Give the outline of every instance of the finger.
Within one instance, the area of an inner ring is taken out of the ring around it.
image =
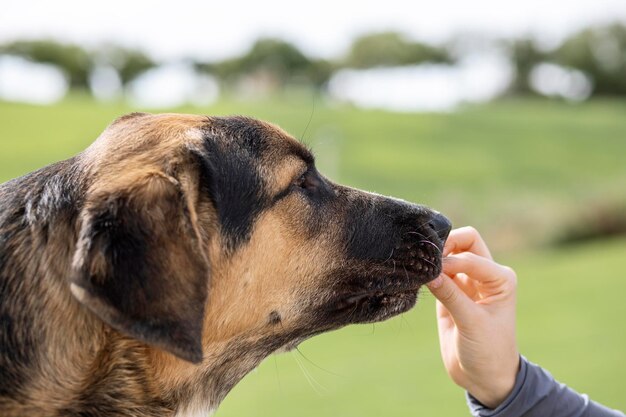
[[[438,329],[441,334],[444,330],[448,330],[455,327],[453,319],[450,313],[446,308],[440,301],[436,300],[436,311],[437,323]]]
[[[440,319],[444,319],[451,318],[450,312],[447,309],[439,300],[436,300],[436,308],[437,318]]]
[[[487,258],[492,259],[491,254],[486,244],[476,229],[470,226],[459,228],[451,231],[449,236],[445,244],[443,252],[444,256],[446,256],[451,253],[471,252]]]
[[[455,332],[456,325],[452,317],[445,307],[438,301],[437,302],[438,307],[437,330],[439,337],[439,341],[441,346],[442,352],[446,345],[452,343],[452,337],[454,337],[450,334]],[[439,317],[439,309],[445,309],[444,317]]]
[[[439,277],[427,284],[428,287],[431,292],[441,303],[450,314],[457,324],[465,319],[476,307],[471,299],[445,274],[441,274]],[[443,310],[437,309],[444,314]]]
[[[468,277],[465,273],[461,273],[450,277],[453,279],[453,280],[469,298],[475,301],[480,298],[479,293],[477,286],[477,282]]]
[[[450,255],[444,258],[443,267],[443,271],[448,275],[454,275],[462,273],[466,274],[471,279],[484,283],[515,281],[515,273],[511,268],[501,265],[491,260],[469,252],[465,252],[460,254]]]

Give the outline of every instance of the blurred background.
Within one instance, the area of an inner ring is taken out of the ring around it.
[[[471,224],[480,229],[500,261],[514,267],[519,275],[519,342],[522,353],[574,388],[611,407],[626,409],[626,274],[626,3],[622,0],[533,0],[504,2],[495,0],[417,2],[398,0],[289,2],[285,0],[206,2],[192,0],[79,2],[70,0],[8,0],[0,12],[0,183],[84,150],[114,117],[133,111],[170,111],[217,115],[244,114],[275,122],[313,148],[321,171],[338,182],[429,205],[447,214],[456,226]],[[462,392],[449,381],[440,362],[432,296],[425,290],[415,310],[382,324],[349,327],[302,343],[297,351],[270,357],[234,389],[217,412],[216,416],[468,416]]]

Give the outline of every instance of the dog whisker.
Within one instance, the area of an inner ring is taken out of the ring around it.
[[[279,374],[279,370],[277,362],[277,359],[275,355],[273,355],[275,372],[276,373],[276,377],[279,389],[279,390],[282,394],[282,387]]]
[[[429,240],[422,240],[418,242],[421,243],[426,243],[430,245],[436,249],[439,253],[442,253],[441,249],[439,247]]]
[[[315,111],[315,95],[313,95],[312,109],[307,123],[303,132],[301,135],[301,140],[303,140],[304,142],[305,136],[306,134],[314,115]]]
[[[422,258],[422,260],[428,263],[432,266],[433,266],[433,268],[437,269],[437,266],[433,263],[427,259],[426,258]]]
[[[437,251],[441,253],[441,249],[434,243],[421,233],[414,231],[409,231],[405,233],[408,234],[413,234],[423,238],[423,239],[418,242],[419,243],[426,243],[434,247]]]
[[[338,374],[329,370],[326,369],[318,365],[307,357],[307,356],[303,354],[299,347],[296,347],[295,350],[308,362],[317,368],[325,372],[335,376],[344,377],[344,375]]]
[[[400,316],[403,323],[404,322],[408,326],[410,331],[413,332],[414,330],[411,325],[409,321],[406,319],[405,314],[401,314]]]
[[[426,236],[423,234],[416,231],[409,231],[405,233],[408,234],[412,234],[417,235],[425,239],[426,239]]]
[[[387,263],[393,256],[395,249],[396,248],[392,249],[390,254],[388,258],[383,262],[383,264]]]
[[[324,392],[328,392],[328,390],[314,378],[297,356],[294,354],[293,356],[302,372],[305,378],[311,387],[317,395],[322,396]]]

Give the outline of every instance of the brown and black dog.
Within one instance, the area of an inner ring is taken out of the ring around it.
[[[441,250],[451,226],[445,217],[425,207],[333,184],[316,170],[313,156],[305,147],[275,126],[249,118],[132,113],[115,121],[89,148],[77,156],[0,185],[0,416],[150,416],[203,415],[216,408],[232,387],[272,352],[292,348],[310,336],[352,323],[378,322],[412,308],[420,286],[440,274]]]

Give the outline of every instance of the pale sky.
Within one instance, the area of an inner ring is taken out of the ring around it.
[[[262,0],[253,1],[237,0],[169,0],[106,0],[102,1],[76,0],[0,0],[0,42],[21,37],[53,37],[92,45],[102,41],[115,41],[144,48],[159,59],[173,59],[186,56],[217,58],[236,54],[246,49],[258,35],[283,36],[313,55],[330,57],[342,53],[356,35],[377,30],[394,29],[403,31],[415,38],[428,41],[443,41],[458,32],[476,32],[498,36],[534,34],[547,42],[556,42],[565,35],[590,23],[620,20],[626,22],[626,0],[439,0],[417,1],[396,0],[368,1],[316,0],[312,1]]]

